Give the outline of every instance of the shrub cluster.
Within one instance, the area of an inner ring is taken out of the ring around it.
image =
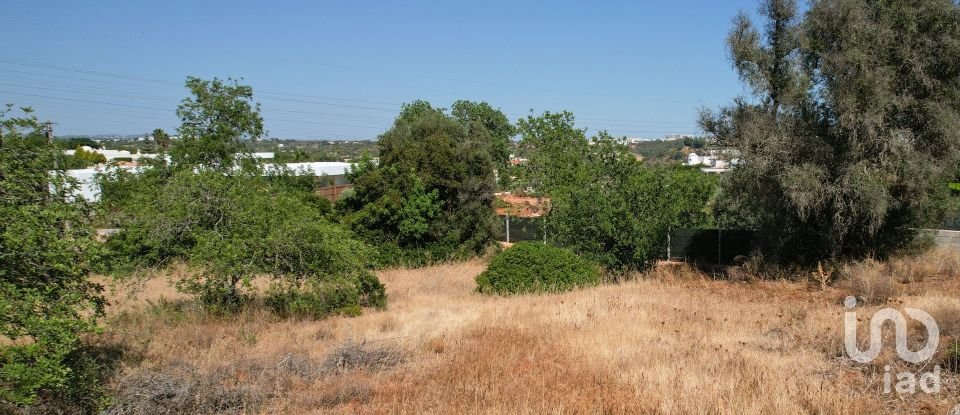
[[[569,250],[532,242],[520,242],[495,257],[488,268],[477,277],[478,291],[489,294],[512,294],[567,291],[579,287],[598,285],[600,281],[600,266],[577,256]]]
[[[362,271],[352,275],[330,279],[309,279],[300,284],[276,284],[271,290],[265,302],[273,311],[282,316],[298,316],[314,318],[320,318],[333,314],[339,314],[354,316],[361,314],[362,307],[371,307],[381,309],[386,308],[386,295],[384,286],[372,272]]]

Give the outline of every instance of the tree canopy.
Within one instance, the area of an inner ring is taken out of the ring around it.
[[[353,194],[337,203],[347,224],[366,239],[388,252],[385,262],[441,260],[458,253],[479,252],[493,240],[493,164],[490,152],[490,134],[480,122],[472,122],[468,125],[423,101],[417,101],[404,106],[391,129],[379,137],[379,164],[366,160],[356,165],[351,175],[354,186]]]
[[[249,152],[245,142],[249,140],[258,140],[264,133],[263,120],[260,114],[260,104],[253,101],[253,88],[232,79],[224,81],[217,78],[210,80],[188,77],[186,81],[186,86],[191,95],[183,99],[176,112],[182,121],[178,131],[180,138],[172,146],[170,152],[173,164],[183,167],[202,167],[222,170],[234,167],[238,155],[243,155]]]
[[[510,142],[517,132],[514,126],[502,111],[495,109],[485,102],[475,102],[464,100],[458,100],[451,106],[451,115],[465,125],[469,127],[472,123],[478,123],[486,129],[490,137],[490,148],[491,156],[496,167],[501,169],[508,164],[510,153]]]
[[[695,169],[654,167],[643,164],[629,151],[624,138],[616,138],[603,131],[587,140],[584,130],[576,128],[572,113],[546,113],[539,116],[530,116],[520,122],[521,146],[529,157],[525,180],[537,193],[551,197],[551,208],[546,221],[548,242],[567,248],[614,271],[645,268],[660,256],[671,229],[684,226],[709,225],[712,220],[706,206],[715,193],[716,179]]]
[[[917,229],[937,223],[943,210],[949,176],[954,173],[960,148],[960,7],[954,1],[936,0],[909,2],[825,0],[814,1],[807,13],[800,14],[793,0],[764,0],[759,11],[765,20],[759,27],[742,12],[735,21],[727,42],[734,67],[753,93],[716,112],[704,111],[700,124],[721,143],[740,150],[744,162],[732,171],[725,189],[755,214],[765,237],[761,247],[769,257],[801,262],[830,258],[889,254],[912,241]]]

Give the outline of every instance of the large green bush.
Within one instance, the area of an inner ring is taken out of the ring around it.
[[[487,269],[477,277],[478,291],[490,294],[512,294],[567,291],[579,287],[598,285],[600,281],[600,266],[577,256],[569,250],[532,242],[521,242],[496,256]]]
[[[43,138],[39,121],[28,114],[21,118],[6,118],[8,109],[0,111],[0,245],[0,413],[11,411],[10,407],[36,405],[50,408],[53,403],[84,412],[95,412],[103,402],[97,363],[87,356],[84,335],[97,330],[97,319],[103,315],[104,301],[100,293],[102,288],[88,279],[91,261],[98,251],[89,222],[89,212],[84,201],[72,198],[77,186],[60,170],[54,170],[55,148]]]

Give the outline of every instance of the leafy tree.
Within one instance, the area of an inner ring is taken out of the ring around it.
[[[224,170],[234,167],[237,156],[249,153],[246,144],[247,140],[258,140],[264,133],[259,103],[253,103],[253,89],[249,86],[240,84],[231,78],[225,81],[215,78],[210,81],[192,77],[187,77],[186,85],[192,96],[184,99],[177,109],[177,114],[181,119],[181,125],[178,130],[180,138],[171,148],[171,157],[174,164],[181,167],[202,167]]]
[[[554,186],[551,192],[552,207],[547,219],[549,239],[551,243],[568,248],[615,271],[646,268],[659,257],[666,243],[667,234],[674,228],[709,225],[711,217],[706,205],[715,192],[716,180],[696,169],[678,168],[652,168],[636,160],[621,140],[602,132],[592,139],[593,143],[580,163],[581,167],[573,179]]]
[[[475,102],[464,100],[458,100],[451,106],[451,115],[467,126],[475,122],[483,126],[491,137],[490,151],[495,165],[498,169],[502,169],[508,164],[510,153],[510,142],[513,136],[517,133],[516,129],[503,112],[492,107],[486,102]]]
[[[166,152],[169,147],[171,143],[171,138],[162,128],[158,128],[153,131],[152,135],[155,143],[160,148],[162,152]]]
[[[764,239],[761,247],[768,258],[807,263],[826,258],[882,256],[909,244],[918,229],[939,222],[947,192],[945,184],[956,165],[960,147],[960,12],[955,2],[938,0],[909,2],[829,0],[815,1],[803,16],[791,0],[763,0],[760,10],[766,22],[759,31],[744,13],[737,17],[727,43],[735,68],[754,96],[740,99],[715,113],[704,111],[700,124],[721,143],[739,149],[744,163],[733,170],[725,185],[725,193],[741,201],[758,220]]]
[[[71,156],[64,156],[63,161],[66,169],[82,169],[99,164],[107,163],[104,155],[93,151],[86,151],[81,146],[77,146],[73,155]]]
[[[615,138],[603,131],[588,141],[583,130],[575,127],[573,115],[569,112],[545,113],[539,117],[530,116],[518,123],[522,138],[520,145],[529,157],[529,164],[523,167],[525,180],[539,192],[551,198],[551,208],[546,219],[548,241],[597,262],[614,271],[646,268],[659,256],[671,229],[683,226],[703,226],[712,223],[708,203],[714,196],[717,180],[695,169],[656,168],[643,164],[630,152],[623,138]]]
[[[397,118],[397,121],[414,121],[430,114],[444,114],[444,109],[433,107],[428,101],[422,100],[416,100],[409,103],[404,103],[400,113]]]
[[[0,335],[7,340],[0,342],[0,406],[32,404],[41,399],[66,400],[75,399],[82,410],[95,411],[100,402],[97,381],[89,381],[90,368],[83,356],[81,336],[96,329],[97,319],[103,315],[104,301],[100,294],[102,288],[88,280],[90,265],[97,252],[88,218],[87,204],[72,197],[76,184],[69,180],[62,170],[51,171],[54,156],[59,150],[45,141],[32,139],[41,135],[41,125],[27,108],[23,117],[8,117],[11,105],[0,112],[0,215],[3,219],[0,223]]]
[[[365,159],[355,166],[351,176],[354,186],[354,193],[338,202],[338,208],[344,215],[344,222],[367,240],[381,247],[384,263],[419,262],[444,259],[451,255],[478,252],[485,248],[493,238],[494,217],[492,208],[494,187],[492,159],[489,152],[490,134],[480,123],[463,124],[422,100],[404,106],[393,127],[379,138],[379,165]]]
[[[249,86],[191,79],[187,80],[194,96],[184,100],[178,111],[183,121],[180,131],[183,138],[172,146],[172,167],[161,160],[135,174],[117,169],[101,176],[103,206],[123,230],[108,241],[111,263],[119,264],[109,270],[121,274],[164,266],[175,260],[185,260],[197,270],[179,282],[178,289],[195,295],[214,312],[231,312],[247,301],[244,291],[254,276],[269,276],[279,288],[274,304],[279,311],[318,316],[337,310],[351,310],[364,305],[385,306],[383,288],[369,270],[369,248],[345,229],[330,221],[328,203],[313,193],[314,178],[305,181],[281,165],[265,166],[247,154],[244,140],[256,138],[263,130],[258,106],[251,105],[252,91]],[[340,305],[323,304],[324,300],[348,302]],[[337,296],[327,296],[332,284]]]
[[[584,173],[586,156],[590,153],[590,146],[583,129],[576,129],[574,122],[574,117],[572,113],[564,111],[559,113],[546,112],[537,117],[532,115],[518,121],[518,129],[521,136],[520,146],[525,155],[529,157],[529,164],[521,171],[521,186],[531,186],[537,192],[550,193],[559,187],[573,185],[585,179]]]

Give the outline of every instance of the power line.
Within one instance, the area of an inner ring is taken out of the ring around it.
[[[72,102],[97,104],[140,109],[166,111],[160,108],[129,105],[98,101],[85,100],[50,96],[24,93],[0,90],[0,93],[5,93],[9,94],[40,98],[60,100]],[[263,121],[267,124],[276,122],[280,123],[284,122],[302,124],[310,124],[322,126],[335,127],[362,128],[385,130],[383,127],[371,126],[349,125],[317,122],[267,118]]]
[[[363,109],[396,111],[396,107],[400,107],[401,103],[361,100],[346,98],[317,96],[304,94],[264,90],[258,90],[257,94],[288,96],[339,101],[356,102],[392,106],[390,108],[350,105],[308,100],[273,98],[278,100],[321,105],[337,105],[350,108]],[[29,62],[7,58],[0,58],[0,62],[26,66],[34,66],[48,69],[80,73],[106,77],[110,77],[154,83],[181,86],[174,82],[129,75],[97,71],[93,71],[56,65]],[[620,122],[625,122],[645,124],[674,124],[688,126],[693,123],[635,120],[601,118],[591,117],[576,117],[576,119],[587,121]],[[525,118],[529,113],[504,112],[506,114]],[[100,81],[81,78],[72,78],[90,81]],[[48,74],[36,74],[34,75],[55,76]]]
[[[49,64],[35,63],[30,63],[13,59],[0,57],[0,62],[21,66],[36,67],[69,72],[88,74],[92,75],[126,79],[152,83],[167,84],[171,84],[171,82],[167,81],[131,76],[119,74],[95,71]]]
[[[395,113],[401,104],[375,101],[327,97],[272,91],[257,91],[259,96],[268,101],[290,102],[295,103]],[[592,129],[628,133],[655,134],[666,134],[673,133],[643,128],[650,127],[667,127],[674,126],[678,129],[691,129],[692,123],[582,117],[575,116],[575,120]],[[106,77],[151,84],[138,86],[160,89],[159,85],[176,85],[176,83],[143,77],[74,68],[65,66],[26,62],[7,58],[0,58],[0,63],[17,65],[69,72],[100,77]],[[125,93],[116,91],[100,90],[95,91],[72,89],[59,89],[46,87],[32,86],[37,89],[111,97],[169,102],[179,102],[176,98],[161,96]],[[263,112],[282,112],[286,113],[384,120],[391,119],[386,116],[303,111],[265,107]],[[105,80],[74,77],[44,73],[33,73],[1,68],[0,70],[34,76],[45,76],[93,82],[111,83]],[[137,105],[121,104],[98,101],[85,101],[94,104],[156,110],[167,112],[170,110]],[[281,98],[284,96],[329,99],[372,104],[377,106],[335,103],[313,100],[290,98]],[[8,93],[44,98],[80,102],[84,101],[75,99],[7,91]],[[314,124],[323,124],[306,121],[284,120],[284,122],[292,122]],[[371,126],[353,126],[357,128],[382,128]],[[10,87],[25,87],[22,85],[1,84]],[[531,114],[507,113],[516,116],[525,116]]]
[[[0,90],[0,93],[4,93],[8,94],[26,96],[41,98],[52,99],[75,102],[86,103],[92,103],[97,104],[123,107],[145,109],[165,111],[170,111],[167,109],[152,107],[140,106],[98,101],[93,101],[50,96],[17,92]]]

